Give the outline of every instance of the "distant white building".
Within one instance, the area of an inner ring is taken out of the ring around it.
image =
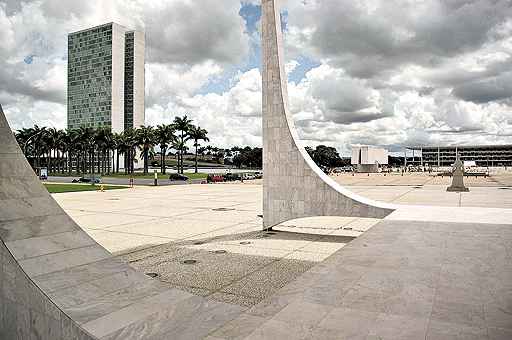
[[[356,167],[358,172],[378,172],[380,165],[388,165],[388,150],[371,146],[356,145],[352,145],[352,151],[351,164]]]

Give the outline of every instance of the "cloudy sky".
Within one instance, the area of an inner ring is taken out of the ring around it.
[[[291,110],[305,145],[328,144],[347,154],[351,144],[376,144],[398,150],[402,145],[512,143],[512,2],[508,0],[290,0],[282,2]],[[107,0],[72,1],[52,0],[32,1],[0,0],[0,101],[14,129],[36,124],[65,128],[66,121],[67,33],[111,21],[146,31],[146,125],[172,122],[173,116],[187,114],[209,131],[212,143],[221,146],[244,145],[261,145],[261,91],[259,31],[260,10],[257,0]]]

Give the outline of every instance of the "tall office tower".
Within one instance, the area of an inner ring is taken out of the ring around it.
[[[68,128],[73,129],[81,127],[108,127],[117,133],[129,127],[137,127],[144,124],[144,52],[145,48],[144,33],[136,31],[130,31],[124,27],[115,23],[110,23],[68,34]]]

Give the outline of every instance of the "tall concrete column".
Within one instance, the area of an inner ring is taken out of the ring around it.
[[[312,216],[352,216],[381,218],[389,214],[395,209],[393,205],[372,201],[359,196],[340,186],[320,170],[302,146],[296,132],[293,120],[288,108],[287,78],[284,67],[283,49],[279,0],[262,0],[262,34],[263,130],[263,227],[268,228],[291,219]]]

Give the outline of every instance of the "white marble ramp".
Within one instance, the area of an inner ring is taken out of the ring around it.
[[[512,224],[512,209],[499,208],[467,207],[452,207],[430,206],[419,206],[405,205],[399,207],[391,214],[386,217],[386,220],[407,221],[449,222],[456,223],[498,224]]]
[[[169,288],[157,280],[151,279],[115,258],[92,239],[62,210],[35,176],[11,132],[0,105],[0,322],[0,339],[157,339],[190,339],[201,338],[242,312],[242,307],[204,299],[183,291]]]

